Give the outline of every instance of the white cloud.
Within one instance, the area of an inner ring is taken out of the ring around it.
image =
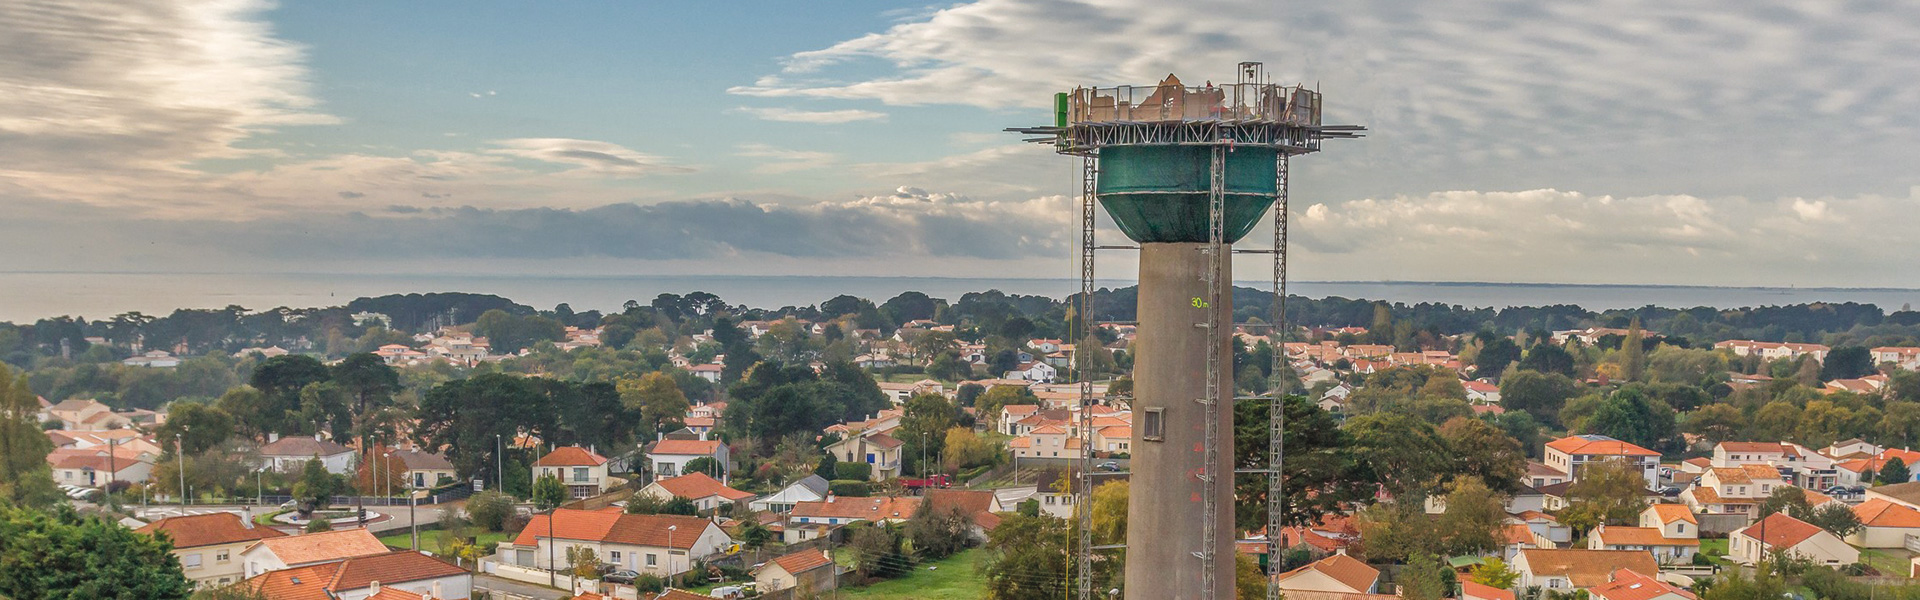
[[[99,169],[166,168],[203,158],[238,155],[230,144],[257,131],[278,126],[334,122],[333,118],[319,112],[311,93],[300,47],[274,38],[259,16],[273,4],[262,0],[77,0],[61,2],[0,2],[0,161],[13,170],[0,176],[17,177],[35,172]]]
[[[770,159],[770,161],[755,167],[755,172],[766,174],[782,174],[800,171],[821,169],[835,165],[839,156],[831,152],[792,150],[779,148],[765,144],[751,143],[741,145],[736,155],[744,157]]]
[[[817,111],[800,110],[780,107],[738,107],[736,111],[764,120],[783,122],[833,124],[874,120],[885,120],[888,114],[875,111],[852,109]]]
[[[573,166],[570,170],[599,175],[631,177],[667,173],[686,173],[695,170],[689,167],[669,164],[663,157],[642,153],[610,142],[562,138],[519,138],[490,142],[499,148],[489,149],[487,153]]]

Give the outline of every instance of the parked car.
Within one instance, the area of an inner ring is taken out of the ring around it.
[[[1837,485],[1824,489],[1823,493],[1830,496],[1846,495],[1852,493],[1850,487]]]
[[[1117,462],[1113,461],[1107,461],[1096,466],[1096,470],[1106,472],[1117,472],[1121,470]]]
[[[1669,486],[1660,489],[1659,493],[1664,496],[1676,496],[1682,491],[1679,487]]]
[[[630,570],[618,570],[606,574],[602,577],[602,581],[609,583],[632,584],[639,575],[636,571]]]

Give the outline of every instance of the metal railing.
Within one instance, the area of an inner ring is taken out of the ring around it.
[[[1067,124],[1129,122],[1205,121],[1270,121],[1300,126],[1317,126],[1321,124],[1321,94],[1305,87],[1270,84],[1222,84],[1201,86],[1160,85],[1077,88],[1068,94]]]

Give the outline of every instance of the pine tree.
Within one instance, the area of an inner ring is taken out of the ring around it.
[[[1646,364],[1646,360],[1643,342],[1644,335],[1639,318],[1635,316],[1631,321],[1625,338],[1622,343],[1622,359],[1626,380],[1635,381],[1642,379]]]

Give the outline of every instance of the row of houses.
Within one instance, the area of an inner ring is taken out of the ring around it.
[[[292,536],[254,523],[237,513],[221,512],[165,518],[135,529],[136,533],[167,537],[173,543],[172,555],[179,561],[185,574],[201,588],[241,584],[257,590],[270,600],[461,600],[473,596],[472,574],[467,570],[418,551],[389,549],[364,528]]]

